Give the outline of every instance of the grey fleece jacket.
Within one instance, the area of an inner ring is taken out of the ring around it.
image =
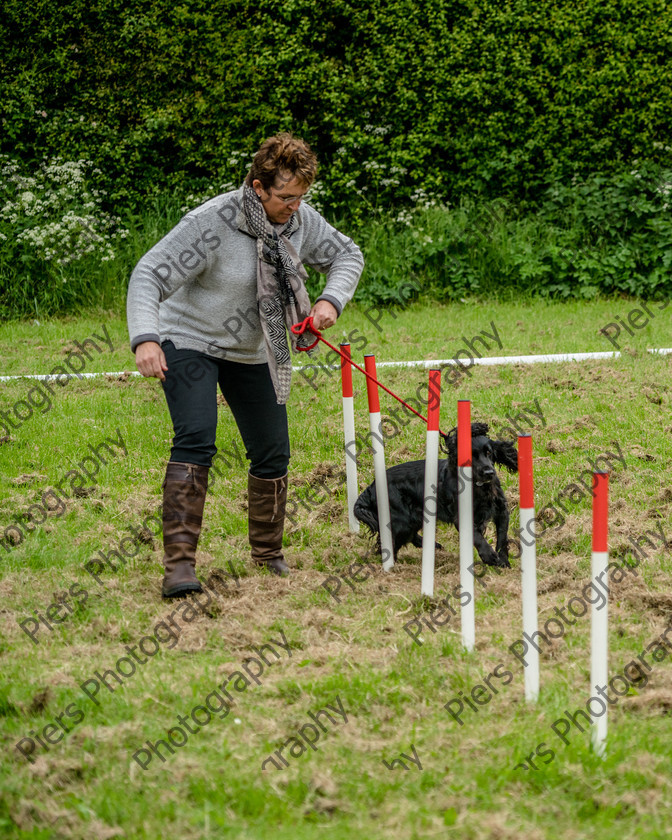
[[[195,349],[213,356],[243,363],[257,364],[266,362],[257,302],[257,240],[248,230],[242,211],[242,187],[212,199],[190,212],[139,261],[132,273],[127,296],[127,318],[132,351],[142,342],[171,340],[177,349]],[[353,241],[336,230],[314,209],[303,202],[297,211],[299,226],[289,237],[303,263],[328,276],[321,298],[333,304],[339,313],[354,294],[364,263],[361,251]]]

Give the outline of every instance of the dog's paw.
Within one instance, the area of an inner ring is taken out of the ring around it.
[[[496,552],[491,548],[488,553],[484,555],[479,553],[482,561],[486,565],[495,567],[499,567],[501,563],[500,559]]]
[[[435,542],[435,550],[443,550],[443,547],[441,543]]]
[[[503,568],[511,568],[511,565],[509,561],[508,548],[499,552],[498,553],[498,565]]]

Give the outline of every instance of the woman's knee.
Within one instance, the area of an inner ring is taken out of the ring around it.
[[[269,451],[266,451],[250,458],[250,472],[255,476],[261,478],[276,478],[281,477],[287,474],[290,458],[289,445]]]
[[[172,460],[176,460],[210,466],[217,449],[215,444],[216,426],[199,424],[195,426],[180,424],[175,427],[172,448]],[[176,453],[180,453],[180,457],[176,457]]]

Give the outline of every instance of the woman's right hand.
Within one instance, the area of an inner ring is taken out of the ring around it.
[[[136,365],[140,373],[145,377],[156,377],[165,382],[164,371],[168,371],[165,355],[159,344],[152,341],[147,341],[139,344],[136,348],[135,353]]]

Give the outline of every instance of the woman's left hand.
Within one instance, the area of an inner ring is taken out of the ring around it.
[[[320,300],[313,306],[310,314],[313,319],[313,324],[316,329],[321,331],[334,325],[338,317],[338,313],[335,307],[329,302],[324,300]]]

